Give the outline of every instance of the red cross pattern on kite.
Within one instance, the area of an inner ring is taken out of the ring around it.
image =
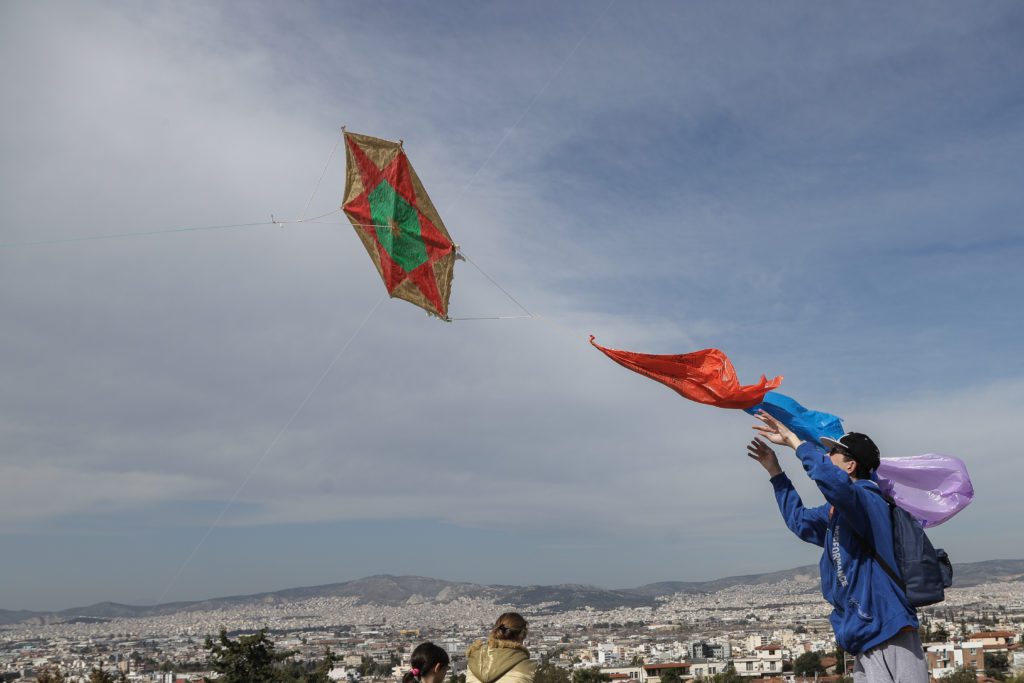
[[[447,313],[456,249],[436,210],[402,148],[402,143],[344,132],[347,162],[345,191],[342,207],[374,263],[391,297],[403,299],[444,320],[449,320]]]

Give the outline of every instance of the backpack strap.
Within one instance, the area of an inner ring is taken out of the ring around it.
[[[860,535],[854,528],[849,527],[850,531],[857,540],[863,549],[868,550],[876,562],[895,583],[902,590],[906,593],[906,586],[903,580],[879,554],[874,546]],[[890,525],[891,523],[892,507],[895,503],[876,486],[868,488],[878,494],[886,501],[890,508]]]

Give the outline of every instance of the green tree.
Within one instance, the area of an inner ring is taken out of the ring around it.
[[[959,668],[949,674],[948,674],[941,679],[944,683],[977,683],[977,677],[975,672],[963,668]]]
[[[985,675],[998,680],[1006,680],[1006,676],[1009,669],[1009,661],[1006,653],[996,652],[984,654],[984,671]]]
[[[939,625],[936,629],[932,631],[932,638],[930,642],[946,642],[949,640],[950,636],[944,625]]]
[[[329,683],[329,673],[334,667],[336,660],[336,656],[329,647],[325,647],[324,657],[314,670],[308,677],[308,683]]]
[[[1009,667],[1009,662],[1007,654],[1002,652],[993,652],[984,654],[984,664],[986,669],[991,668],[997,669],[1005,672]]]
[[[545,661],[537,668],[534,679],[534,683],[570,683],[570,673],[565,669],[556,665],[550,661]]]
[[[47,666],[44,667],[38,672],[36,677],[37,683],[65,683],[65,677],[59,668]]]
[[[277,651],[274,644],[266,635],[266,630],[262,629],[255,635],[241,636],[236,640],[229,639],[225,630],[221,629],[217,643],[207,638],[204,647],[209,651],[211,667],[219,674],[218,680],[222,683],[279,683],[280,679],[278,665],[295,653]]]
[[[378,669],[376,661],[371,657],[367,655],[363,655],[360,663],[357,669],[357,671],[361,677],[366,677],[376,675]]]
[[[89,672],[88,683],[116,683],[113,674],[105,671],[102,666],[94,668]]]
[[[816,673],[821,674],[825,674],[825,669],[821,662],[820,654],[817,652],[806,652],[797,657],[794,663],[794,674],[798,676],[814,676]]]
[[[712,681],[715,683],[743,683],[745,679],[737,673],[733,665],[730,664],[723,672],[712,677]]]
[[[464,673],[456,674],[453,669],[447,683],[466,683],[466,674]]]
[[[835,672],[841,674],[845,674],[847,671],[846,653],[840,648],[838,646],[834,652],[834,656],[837,662]]]
[[[572,674],[572,683],[606,683],[611,680],[609,674],[603,674],[598,667],[591,667],[576,669]]]
[[[309,667],[305,664],[292,660],[278,663],[274,670],[274,680],[280,683],[307,683],[307,671]]]
[[[659,676],[661,683],[681,683],[682,680],[677,670],[673,669],[667,669]]]

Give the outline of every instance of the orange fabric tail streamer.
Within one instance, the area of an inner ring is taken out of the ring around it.
[[[643,354],[606,348],[594,343],[595,336],[590,335],[590,343],[620,365],[664,384],[690,400],[723,408],[743,409],[750,408],[762,402],[765,393],[780,386],[783,376],[768,380],[763,374],[758,384],[741,386],[734,367],[724,352],[717,349],[706,349],[687,354],[671,355]]]

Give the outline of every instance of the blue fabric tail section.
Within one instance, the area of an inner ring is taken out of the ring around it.
[[[803,440],[818,444],[820,438],[825,436],[838,439],[844,432],[842,421],[838,416],[819,411],[809,410],[790,397],[774,391],[766,393],[761,404],[745,410],[750,415],[762,410],[780,421]]]

